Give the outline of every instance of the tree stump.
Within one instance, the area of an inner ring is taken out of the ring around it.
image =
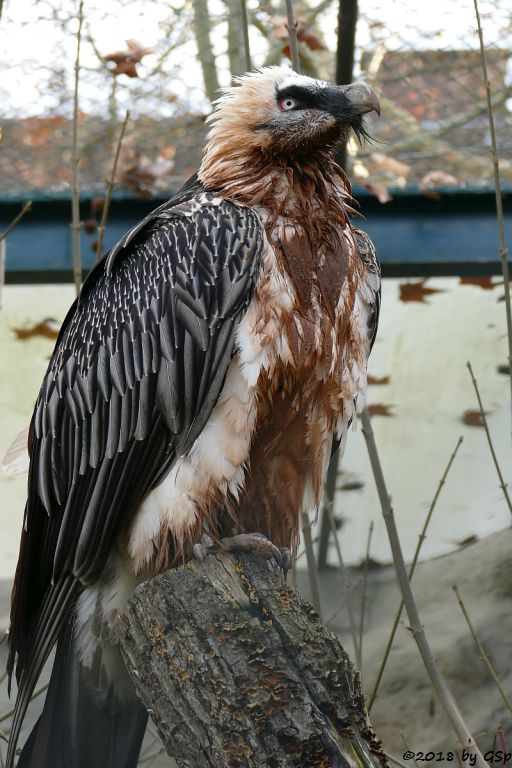
[[[383,767],[387,761],[368,721],[359,674],[334,635],[320,624],[317,613],[283,579],[275,564],[253,555],[236,556],[217,554],[168,572],[138,587],[123,618],[122,652],[138,694],[150,712],[166,749],[181,768],[285,768]]]

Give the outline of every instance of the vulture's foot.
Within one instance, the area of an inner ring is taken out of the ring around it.
[[[194,546],[194,555],[202,561],[207,554],[221,551],[237,553],[253,553],[265,559],[269,560],[273,558],[278,565],[283,571],[285,579],[291,563],[291,551],[286,548],[280,548],[273,544],[267,537],[260,533],[244,533],[224,538],[218,543],[214,543],[212,539],[207,535],[203,535],[201,543]]]

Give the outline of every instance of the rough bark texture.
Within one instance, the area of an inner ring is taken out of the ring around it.
[[[123,653],[137,691],[150,712],[169,754],[182,768],[266,767],[329,768],[356,766],[379,768],[385,764],[384,756],[367,720],[360,678],[335,636],[322,626],[314,609],[286,584],[274,565],[253,555],[234,558],[226,554],[208,556],[204,562],[192,562],[140,586],[131,601],[124,621]]]

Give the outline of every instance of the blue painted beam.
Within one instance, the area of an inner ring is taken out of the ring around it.
[[[354,222],[369,233],[376,245],[383,265],[384,275],[496,274],[500,272],[499,251],[494,192],[488,189],[454,190],[440,190],[440,200],[428,199],[416,189],[395,190],[392,202],[383,205],[367,192],[356,188],[353,193],[365,218]],[[71,282],[72,252],[69,199],[59,195],[34,197],[33,208],[10,234],[7,241],[6,282]],[[164,200],[138,200],[121,193],[112,200],[110,216],[105,237],[105,250],[112,246],[131,226]],[[6,227],[23,205],[24,199],[0,198],[0,232]],[[97,235],[81,232],[82,260],[85,272],[91,268],[95,259],[94,245]],[[512,186],[503,191],[507,239],[512,244]],[[81,204],[82,220],[91,218],[91,199],[85,198]]]

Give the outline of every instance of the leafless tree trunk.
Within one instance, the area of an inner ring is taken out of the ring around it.
[[[336,60],[336,82],[341,85],[349,84],[353,78],[353,71],[355,47],[355,38],[358,15],[358,0],[339,0],[338,13],[338,30]],[[345,143],[338,149],[336,161],[346,170],[347,164],[347,149]]]
[[[215,55],[213,49],[210,33],[211,25],[208,7],[207,0],[192,0],[193,10],[193,27],[196,40],[199,61],[201,65],[206,93],[212,103],[218,96],[219,83],[218,80]]]
[[[240,0],[224,0],[224,4],[228,15],[228,23],[227,38],[229,66],[232,77],[243,74],[245,70],[244,60],[242,48],[243,38],[241,30],[242,24],[242,12]]]
[[[139,695],[150,711],[169,754],[181,768],[227,768],[233,766],[276,768],[288,766],[337,768],[345,765],[380,768],[385,764],[385,756],[368,722],[360,678],[339,642],[318,620],[317,613],[286,585],[274,566],[255,556],[210,555],[202,562],[192,562],[142,585],[136,592],[123,619],[122,651]]]

